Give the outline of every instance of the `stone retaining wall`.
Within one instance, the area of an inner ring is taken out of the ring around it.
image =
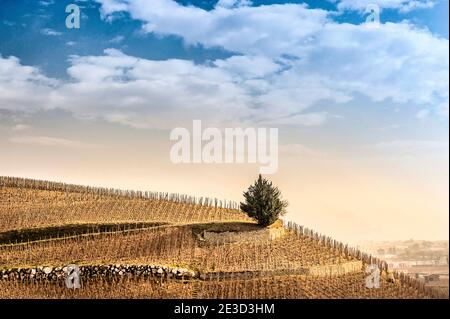
[[[189,280],[190,279],[210,280],[221,279],[247,279],[257,277],[291,275],[303,275],[323,277],[324,276],[337,276],[349,273],[358,272],[362,270],[362,261],[353,261],[340,264],[298,268],[292,269],[284,269],[268,271],[261,271],[251,272],[247,271],[239,272],[217,272],[201,273],[184,268],[150,265],[99,265],[79,266],[79,274],[81,278],[91,278],[101,276],[109,278],[126,276],[137,277],[157,277],[181,279]],[[56,281],[67,277],[67,267],[37,267],[35,268],[15,268],[0,270],[0,282],[3,280],[45,280]]]
[[[81,278],[90,278],[98,276],[112,277],[113,276],[141,276],[148,277],[152,276],[185,279],[197,278],[199,274],[194,271],[184,268],[150,265],[99,265],[91,266],[79,266],[79,274]],[[15,268],[0,270],[0,280],[7,280],[18,279],[22,280],[33,279],[38,280],[42,279],[53,280],[58,280],[67,276],[67,267],[38,267],[34,268]]]

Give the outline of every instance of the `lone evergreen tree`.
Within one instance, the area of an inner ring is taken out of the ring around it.
[[[272,182],[259,175],[258,180],[252,185],[248,189],[243,195],[245,199],[245,203],[240,202],[240,209],[250,217],[256,219],[261,226],[268,226],[275,222],[278,218],[286,213],[285,209],[289,203],[281,199],[281,193],[277,187],[272,186]]]

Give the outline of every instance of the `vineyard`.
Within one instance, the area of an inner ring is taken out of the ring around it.
[[[101,223],[146,222],[195,223],[221,221],[250,221],[247,217],[235,209],[219,206],[213,206],[208,204],[206,199],[200,201],[187,196],[185,201],[169,200],[170,196],[165,193],[160,193],[160,200],[157,196],[146,197],[141,193],[102,193],[95,191],[73,189],[68,191],[52,190],[25,187],[21,186],[15,187],[6,187],[13,184],[0,179],[0,232],[4,231],[78,223]]]
[[[0,177],[0,298],[440,298],[445,296],[402,274],[390,272],[385,263],[331,238],[290,222],[276,226],[285,228],[284,236],[274,239],[248,240],[260,227],[238,210],[237,203],[222,200],[167,193],[126,191],[6,177]],[[61,269],[70,263],[95,269],[81,276],[81,289],[67,289],[63,275],[51,273],[55,269]],[[375,263],[381,271],[380,288],[372,289],[365,287],[366,267]],[[222,234],[227,233],[238,234],[236,241],[208,242],[205,238],[207,233]],[[98,271],[106,265],[126,265],[119,271]],[[193,275],[189,278],[177,275],[176,268],[184,269]],[[36,271],[41,272],[41,277],[35,276]]]
[[[34,281],[25,283],[17,281],[6,281],[0,285],[0,298],[117,298],[177,298],[190,299],[194,298],[211,299],[224,298],[263,299],[280,298],[284,299],[345,298],[359,299],[364,298],[430,298],[430,296],[416,288],[403,284],[394,285],[383,282],[379,289],[367,289],[364,285],[364,273],[357,273],[327,278],[318,278],[302,276],[260,276],[256,274],[254,278],[246,279],[236,279],[224,280],[219,278],[208,281],[188,281],[126,278],[112,279],[100,277],[92,279],[83,284],[81,289],[72,290],[67,288],[62,280],[55,283]]]

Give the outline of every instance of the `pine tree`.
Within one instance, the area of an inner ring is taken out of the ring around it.
[[[268,226],[275,222],[278,218],[286,213],[285,209],[289,203],[281,199],[281,193],[277,187],[272,186],[272,182],[259,175],[258,180],[252,185],[248,189],[243,195],[245,199],[245,203],[240,203],[241,210],[246,213],[249,217],[253,218],[262,226]]]

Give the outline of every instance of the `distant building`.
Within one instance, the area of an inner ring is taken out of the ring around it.
[[[438,282],[440,278],[440,275],[438,274],[432,274],[428,275],[425,275],[423,276],[425,283]]]
[[[436,261],[432,260],[417,260],[419,261],[414,261],[409,264],[413,267],[422,266],[431,266],[436,265]]]
[[[410,261],[400,261],[398,262],[392,262],[388,264],[388,267],[391,269],[405,269],[409,268],[414,264]]]
[[[448,255],[444,256],[440,256],[442,257],[440,258],[438,264],[441,265],[448,265]]]

